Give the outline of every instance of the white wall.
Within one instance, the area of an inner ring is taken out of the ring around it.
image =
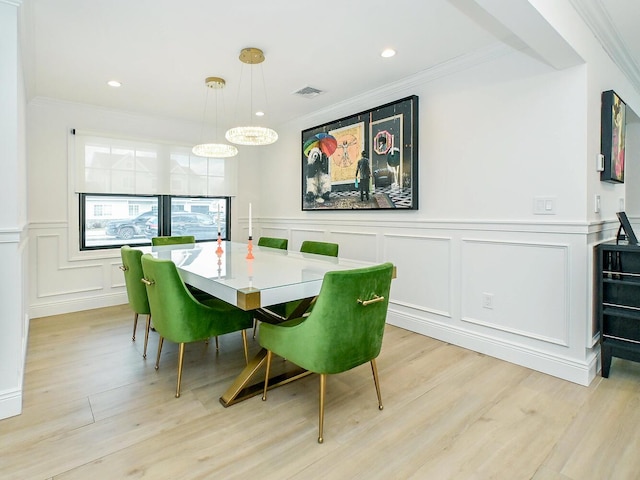
[[[25,132],[24,121],[24,95],[22,68],[19,55],[20,47],[18,40],[19,4],[15,2],[8,3],[0,0],[0,164],[3,170],[0,179],[0,261],[2,265],[2,276],[0,286],[0,418],[19,414],[22,410],[22,388],[27,341],[28,319],[26,312],[25,277],[27,269],[26,208]]]
[[[587,385],[596,373],[597,359],[593,350],[591,311],[587,311],[590,278],[588,274],[589,228],[585,218],[586,183],[584,177],[586,119],[586,69],[583,65],[558,72],[518,51],[491,51],[479,65],[474,57],[447,68],[446,76],[431,71],[412,79],[310,118],[298,119],[280,129],[281,137],[262,172],[261,207],[270,214],[262,219],[262,234],[288,237],[294,250],[305,237],[340,242],[341,254],[368,261],[393,261],[398,267],[398,277],[393,283],[389,319],[394,324]],[[300,131],[344,115],[347,108],[353,113],[411,94],[420,96],[419,134],[420,204],[419,211],[389,212],[302,212],[300,208]],[[537,195],[555,198],[556,216],[534,215],[533,200]],[[482,308],[482,294],[493,294],[494,309]],[[274,193],[270,186],[284,182],[296,187]]]

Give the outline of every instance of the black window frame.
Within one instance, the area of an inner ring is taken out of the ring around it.
[[[120,242],[116,242],[105,245],[87,245],[87,234],[86,236],[87,224],[86,206],[87,197],[110,197],[153,198],[157,199],[158,235],[167,236],[171,235],[171,211],[173,199],[202,199],[223,200],[225,203],[224,216],[220,219],[225,221],[225,230],[222,240],[230,240],[231,236],[230,226],[231,208],[231,197],[227,196],[216,196],[198,195],[194,196],[178,195],[154,195],[132,194],[88,193],[79,193],[79,251],[104,250],[118,249],[125,245],[131,243],[124,239]],[[136,241],[134,245],[139,246],[151,245],[151,239],[145,241]],[[196,242],[207,241],[213,240],[196,240]]]

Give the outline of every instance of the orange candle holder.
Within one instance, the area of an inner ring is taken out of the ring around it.
[[[253,250],[252,237],[250,236],[249,235],[247,249],[248,252],[246,258],[250,260],[255,258],[254,257],[252,251]]]
[[[223,250],[221,246],[222,241],[220,232],[219,234],[218,232],[217,245],[216,253],[220,258],[220,256],[223,252]]]

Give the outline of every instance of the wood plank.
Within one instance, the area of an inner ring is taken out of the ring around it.
[[[240,334],[221,336],[219,352],[213,341],[187,346],[181,398],[174,398],[177,346],[166,343],[158,372],[154,368],[157,336],[151,335],[148,359],[142,359],[143,328],[139,325],[137,342],[131,342],[132,316],[127,306],[120,306],[32,320],[26,366],[23,415],[0,421],[0,470],[2,478],[80,479],[95,478],[245,478],[252,475],[267,479],[350,478],[532,478],[539,480],[635,478],[640,470],[640,434],[640,364],[614,358],[610,379],[598,378],[587,388],[388,325],[378,364],[385,410],[378,411],[370,367],[366,365],[328,378],[324,444],[317,445],[318,381],[316,374],[271,391],[266,403],[258,396],[224,409],[217,401],[245,364]],[[257,339],[249,342],[251,356],[260,349]],[[277,358],[273,368],[285,368],[285,361]]]

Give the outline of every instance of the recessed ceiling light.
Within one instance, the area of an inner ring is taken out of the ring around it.
[[[388,49],[383,50],[381,54],[382,57],[386,58],[393,57],[396,53],[396,51],[390,48],[386,48]]]
[[[255,115],[260,117],[265,115],[265,113],[261,111],[257,111],[255,114]]]
[[[122,85],[121,82],[120,82],[116,80],[111,80],[107,82],[108,85],[112,87],[120,87]]]

